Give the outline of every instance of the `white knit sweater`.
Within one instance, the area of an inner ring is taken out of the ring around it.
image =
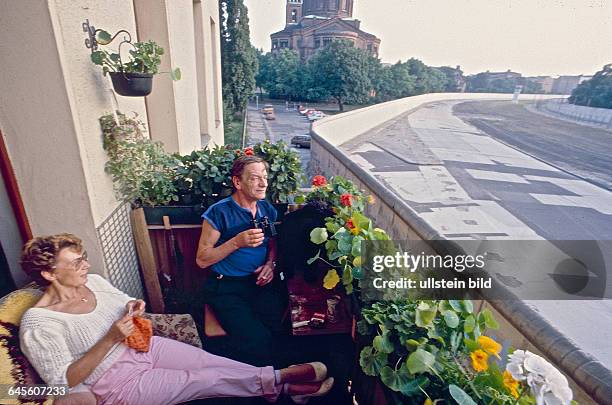
[[[86,285],[94,293],[97,303],[95,308],[92,312],[85,314],[69,314],[42,308],[31,308],[25,312],[22,318],[20,328],[20,341],[21,349],[44,381],[48,384],[67,384],[66,372],[69,366],[79,359],[95,345],[109,330],[112,324],[125,315],[125,306],[127,302],[133,299],[113,286],[99,275],[89,274]],[[127,348],[122,342],[112,348],[103,360],[85,380],[84,383],[90,385],[95,383],[112,365]]]

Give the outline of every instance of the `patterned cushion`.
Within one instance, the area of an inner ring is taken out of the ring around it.
[[[153,327],[153,333],[157,336],[170,338],[202,349],[202,344],[194,321],[190,314],[149,314],[147,313],[143,315],[152,321]]]
[[[19,345],[19,323],[24,312],[29,308],[36,303],[42,293],[40,290],[27,288],[15,291],[0,299],[0,385],[21,385],[44,384],[39,376],[21,351]],[[0,398],[1,404],[50,404],[52,400],[8,400],[4,398]]]

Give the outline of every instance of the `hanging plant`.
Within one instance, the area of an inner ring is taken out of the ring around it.
[[[107,50],[99,50],[92,52],[91,59],[94,64],[101,66],[104,75],[109,74],[116,93],[125,96],[146,96],[152,92],[152,79],[154,75],[159,73],[159,67],[161,63],[161,57],[164,53],[164,49],[152,40],[141,42],[132,43],[130,34],[126,31],[120,31],[114,36],[103,30],[97,30],[96,40],[99,45],[109,45],[119,33],[125,33],[126,35],[119,45],[117,52],[111,52]],[[133,47],[129,52],[130,60],[124,63],[121,57],[121,47],[124,43]],[[180,80],[181,76],[180,68],[176,68],[169,73],[173,80]]]

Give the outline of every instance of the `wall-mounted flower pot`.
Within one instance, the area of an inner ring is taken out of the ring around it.
[[[110,72],[110,74],[114,89],[117,94],[124,96],[129,96],[134,97],[145,96],[151,93],[152,89],[153,74],[136,73]]]

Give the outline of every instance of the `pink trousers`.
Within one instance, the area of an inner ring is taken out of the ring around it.
[[[263,396],[273,402],[281,392],[282,385],[276,385],[273,367],[256,367],[211,354],[192,346],[169,339],[153,336],[149,352],[142,353],[129,348],[91,388],[92,392],[100,397],[100,403],[121,405],[136,404],[156,404],[165,405],[212,397],[242,397]]]

